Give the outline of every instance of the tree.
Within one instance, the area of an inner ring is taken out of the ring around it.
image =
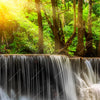
[[[89,0],[89,8],[88,21],[88,31],[86,35],[85,34],[86,38],[86,48],[87,52],[86,50],[86,56],[94,56],[94,52],[92,42],[93,39],[92,34],[92,20],[91,16],[92,12],[92,0]]]
[[[52,6],[53,18],[53,33],[55,37],[54,36],[55,44],[55,50],[58,50],[60,47],[59,39],[58,32],[57,26],[58,28],[56,17],[56,0],[51,0]]]
[[[100,41],[99,39],[98,50],[98,55],[96,55],[100,57]]]
[[[39,47],[39,53],[43,53],[43,31],[42,20],[41,11],[40,4],[40,0],[35,0],[36,6],[38,17],[38,21],[39,33],[39,39],[38,43]]]
[[[59,26],[57,22],[59,21],[56,21],[60,19],[58,18],[57,17],[56,13],[57,1],[55,0],[51,0],[52,5],[53,19],[53,33],[55,37],[54,36],[55,44],[55,51],[56,51],[62,48],[62,46],[63,48],[65,44],[64,41],[65,43],[64,39],[63,32],[62,33],[59,29]]]
[[[95,43],[96,41],[96,56],[100,57],[100,40],[96,40]]]
[[[22,54],[29,53],[49,53],[66,54],[64,55],[69,54],[73,57],[76,49],[76,55],[79,56],[99,56],[100,46],[99,36],[100,32],[100,20],[99,13],[100,3],[98,0],[92,1],[94,0],[82,0],[84,1],[78,0],[42,0],[42,7],[41,4],[41,0],[13,0],[9,0],[2,2],[2,0],[0,2],[0,52],[3,53],[24,53]],[[78,14],[77,13],[77,5],[78,7]],[[77,18],[77,14],[79,18]],[[77,30],[78,27],[78,32]]]
[[[62,19],[61,20],[62,24],[62,28],[64,28],[65,21],[65,17],[63,12],[61,17]],[[66,6],[65,5],[65,0],[62,0],[62,5],[63,3],[62,7]]]
[[[59,53],[66,50],[67,48],[68,50],[68,48],[71,44],[73,39],[75,38],[76,34],[76,0],[73,0],[73,4],[74,14],[74,32],[71,36],[67,41],[65,44],[65,47],[59,50]],[[63,1],[64,0],[62,0],[62,1]],[[67,54],[68,54],[68,53],[67,52]]]
[[[73,4],[74,14],[74,33],[76,33],[76,0],[73,0]]]
[[[84,56],[84,43],[83,38],[84,34],[83,27],[83,17],[82,19],[83,15],[83,0],[78,0],[78,42],[76,50],[76,55],[79,56]]]

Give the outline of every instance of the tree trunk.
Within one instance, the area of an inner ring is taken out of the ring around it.
[[[56,15],[57,17],[56,12],[56,0],[51,0],[52,5],[53,19],[53,33],[55,37],[54,39],[55,41],[55,51],[56,51],[61,47],[60,40],[58,33],[59,32],[59,28],[57,24],[57,20],[55,19],[57,19]]]
[[[62,19],[61,20],[62,24],[62,28],[64,28],[65,22],[65,16],[63,12],[62,15]],[[62,7],[66,6],[65,5],[65,0],[62,0],[62,5],[63,3]]]
[[[100,57],[100,40],[96,40],[96,56]]]
[[[72,35],[65,44],[66,45],[57,52],[60,53],[64,51],[71,45],[72,41],[76,35],[76,0],[73,1],[74,14],[74,33]],[[64,4],[64,0],[62,0],[63,5]],[[63,17],[62,18],[63,20]]]
[[[38,43],[39,47],[39,53],[43,53],[43,32],[42,19],[40,5],[40,0],[35,0],[36,6],[38,17],[38,21],[39,33],[39,39]]]
[[[99,39],[98,50],[98,57],[100,57],[100,41]]]
[[[68,4],[68,11],[69,9],[69,0],[67,0]]]
[[[92,0],[89,0],[89,8],[88,21],[88,32],[86,38],[86,51],[87,49],[86,54],[88,56],[94,56],[94,52],[92,42],[93,38],[92,37],[92,21],[91,17],[92,11]]]
[[[74,14],[74,33],[76,33],[76,0],[73,0],[73,4]]]
[[[83,0],[78,0],[78,42],[76,50],[76,55],[79,56],[84,56],[84,43],[83,38],[84,34],[83,27],[83,17],[82,19],[83,15]]]

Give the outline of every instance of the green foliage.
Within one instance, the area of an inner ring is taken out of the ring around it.
[[[29,0],[22,0],[22,2],[20,5],[16,3],[13,3],[13,6],[11,0],[10,0],[6,3],[0,1],[0,53],[20,54],[22,53],[26,54],[27,53],[38,53],[38,18],[36,9],[35,0],[33,0],[30,2],[27,1]],[[51,29],[48,24],[47,20],[44,13],[43,9],[45,9],[45,10],[52,25],[53,25],[52,13],[52,9],[51,0],[42,0],[41,3],[41,10],[43,26],[43,30],[44,48],[44,53],[54,53],[55,44],[54,39],[54,35]],[[65,37],[65,42],[67,42],[67,41],[73,33],[74,29],[73,24],[74,24],[73,17],[73,12],[74,14],[73,7],[73,0],[68,0],[70,1],[65,0],[65,4],[63,4],[61,0],[57,0],[57,18],[58,16],[61,21],[62,19],[62,15],[64,15],[64,19],[65,23],[63,29]],[[94,41],[99,40],[100,40],[100,4],[99,0],[94,0],[93,6],[92,21],[92,29],[93,37]],[[89,7],[88,3],[84,3],[83,8],[83,19],[86,23],[86,30],[88,33],[88,17]],[[75,37],[72,43],[69,47],[68,49],[68,53],[71,55],[74,55],[75,50],[76,52],[77,41],[77,37]],[[78,9],[77,11],[78,5],[78,1],[76,4],[76,18],[78,15]],[[96,48],[95,43],[93,43],[94,48]],[[76,20],[76,26],[78,21],[79,20]],[[78,33],[77,29],[76,28],[76,33]],[[3,42],[2,39],[2,35],[3,37]],[[84,42],[85,44],[85,40],[84,38]],[[60,22],[56,23],[59,24],[59,23]],[[5,37],[4,35],[5,33]]]
[[[0,52],[5,53],[6,53],[5,49],[6,45],[4,44],[0,46]]]
[[[96,3],[98,4],[94,4],[93,7],[93,12],[97,15],[95,16],[100,16],[100,3]]]
[[[93,22],[93,24],[92,31],[94,36],[94,40],[100,40],[100,18],[97,19],[97,20]]]

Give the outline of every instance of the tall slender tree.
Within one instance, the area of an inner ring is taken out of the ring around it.
[[[99,39],[98,48],[98,55],[96,55],[100,57],[100,41]]]
[[[95,41],[96,45],[96,56],[100,57],[100,40],[97,40]]]
[[[38,17],[38,21],[39,33],[39,39],[38,43],[39,47],[39,53],[43,53],[43,31],[42,20],[41,11],[40,4],[40,0],[35,0],[36,6]]]
[[[92,38],[93,40],[92,35],[92,20],[91,16],[92,12],[92,0],[89,0],[89,8],[88,21],[88,31],[86,35],[86,51],[87,49],[86,54],[88,56],[94,56],[94,52],[93,54],[94,51],[93,51]]]
[[[62,19],[61,18],[62,25],[62,29],[64,27],[65,21],[65,15],[64,17],[65,14],[63,12],[61,17]],[[62,7],[66,6],[65,5],[65,0],[62,0]]]
[[[76,0],[73,0],[73,4],[74,14],[74,33],[76,33]]]
[[[62,23],[62,19],[60,17],[58,12],[57,14],[57,1],[55,0],[51,0],[52,7],[53,17],[52,15],[53,21],[53,25],[52,23],[49,19],[49,17],[46,12],[44,8],[43,8],[45,16],[49,26],[50,27],[52,31],[54,36],[55,48],[55,50],[56,54],[59,50],[60,49],[64,47],[65,45],[65,37],[63,31]]]
[[[60,46],[59,41],[58,32],[57,27],[56,14],[56,0],[51,0],[52,6],[53,18],[53,33],[55,37],[55,50],[59,49]]]
[[[59,30],[59,26],[57,22],[57,18],[58,20],[57,15],[57,9],[56,11],[57,5],[57,1],[55,0],[51,0],[52,5],[53,19],[53,33],[55,37],[54,39],[55,41],[55,51],[56,51],[62,47],[63,43],[61,42],[61,38],[59,32],[60,34]]]
[[[83,0],[78,0],[78,42],[76,50],[76,55],[79,56],[84,56],[84,43],[83,38],[84,34],[83,27]]]
[[[59,53],[66,50],[67,48],[68,50],[68,48],[71,44],[73,40],[76,35],[76,0],[73,0],[73,4],[74,14],[74,32],[71,36],[67,41],[65,44],[65,48],[64,46],[63,48],[59,50]],[[65,0],[61,0],[63,1]]]

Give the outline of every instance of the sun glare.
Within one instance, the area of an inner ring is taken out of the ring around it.
[[[25,2],[23,2],[27,0],[0,0],[0,24],[3,24],[5,22],[6,24],[6,21],[10,20],[16,17],[17,15],[18,17],[19,12],[22,11],[22,10],[24,6],[23,6]]]
[[[0,2],[6,2],[10,0],[8,0],[1,0]]]

